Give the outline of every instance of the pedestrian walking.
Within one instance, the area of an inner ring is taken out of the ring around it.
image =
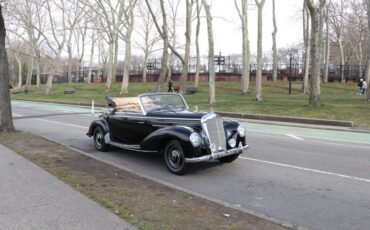
[[[173,92],[172,85],[173,87],[173,83],[171,79],[170,79],[168,83],[168,92]]]
[[[362,95],[362,89],[363,83],[363,79],[361,78],[358,84],[358,91],[357,95]]]
[[[366,95],[367,88],[367,84],[366,81],[363,81],[362,88],[362,95]]]

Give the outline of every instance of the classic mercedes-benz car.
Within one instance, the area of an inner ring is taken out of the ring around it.
[[[191,112],[182,95],[174,93],[150,93],[131,98],[114,98],[106,97],[109,113],[102,114],[92,122],[87,135],[93,138],[94,145],[98,151],[105,151],[111,146],[136,151],[162,154],[166,165],[170,172],[179,175],[185,173],[189,163],[199,162],[213,160],[218,160],[223,163],[228,163],[236,160],[243,151],[248,148],[246,141],[246,131],[244,126],[235,121],[227,121],[223,119],[215,113],[205,113]]]

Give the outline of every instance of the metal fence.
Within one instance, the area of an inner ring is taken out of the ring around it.
[[[344,80],[354,82],[365,77],[366,65],[342,65],[330,64],[328,71],[328,82],[341,81],[341,74],[343,71]],[[241,64],[227,63],[223,65],[216,65],[216,80],[220,80],[222,75],[223,77],[236,79],[235,76],[241,76],[243,68]],[[87,82],[89,69],[85,66],[78,71],[72,72],[72,82],[79,83]],[[299,81],[303,79],[304,69],[304,64],[293,63],[291,67],[292,73],[292,81]],[[107,70],[103,69],[93,69],[92,74],[92,82],[105,82],[107,77]],[[144,68],[140,66],[138,67],[132,67],[130,70],[130,80],[139,82],[142,81],[141,75],[143,74]],[[282,80],[290,75],[290,66],[286,64],[278,64],[278,74],[277,79]],[[154,65],[147,65],[147,75],[151,76],[151,80],[155,80],[153,76],[158,76],[160,72],[160,62],[156,61]],[[267,77],[267,80],[272,80],[273,70],[273,64],[263,64],[262,71],[263,75]],[[64,83],[68,82],[67,72],[54,76],[53,83]],[[175,66],[170,66],[172,75],[175,76],[179,76],[183,70],[180,64]],[[250,64],[250,78],[252,79],[256,74],[257,64]],[[189,79],[192,80],[195,73],[196,66],[191,64],[189,67]],[[123,68],[117,68],[116,80],[121,82],[123,75]],[[206,65],[201,65],[200,71],[201,75],[208,75],[208,70]],[[41,75],[41,83],[46,83],[47,77],[46,75]]]

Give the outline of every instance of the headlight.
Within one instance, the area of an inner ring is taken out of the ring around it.
[[[228,144],[231,148],[234,148],[236,145],[236,140],[234,138],[230,138],[232,139],[229,139]]]
[[[194,132],[194,133],[191,134],[189,139],[193,147],[199,147],[201,144],[202,140],[199,134]]]
[[[246,130],[244,126],[243,125],[239,125],[237,129],[238,133],[240,137],[244,137],[246,133]]]
[[[217,147],[213,142],[210,146],[211,152],[214,153],[217,151]]]

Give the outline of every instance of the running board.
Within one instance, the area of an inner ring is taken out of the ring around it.
[[[152,153],[156,153],[157,151],[142,150],[139,145],[128,145],[112,141],[111,141],[109,132],[104,137],[105,143],[119,148],[128,150],[132,151],[143,152]]]

